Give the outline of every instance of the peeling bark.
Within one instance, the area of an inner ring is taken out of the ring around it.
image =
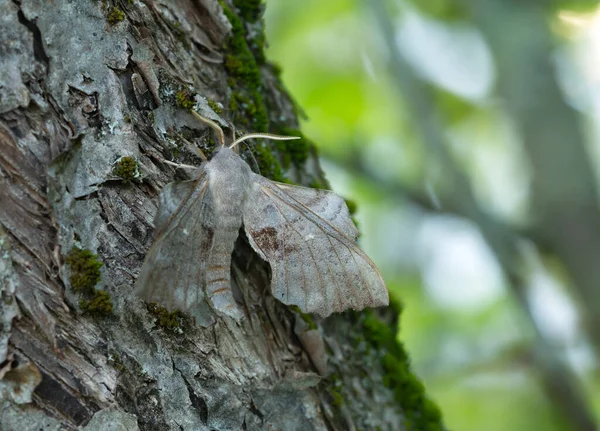
[[[311,330],[297,324],[300,315],[273,299],[269,292],[269,267],[254,254],[242,235],[236,245],[232,274],[248,314],[240,325],[224,318],[208,329],[197,327],[183,317],[174,326],[164,325],[131,291],[152,238],[156,197],[164,185],[182,174],[162,161],[171,158],[184,163],[200,161],[185,141],[209,150],[209,131],[174,101],[177,91],[194,88],[198,110],[228,125],[211,107],[230,106],[233,90],[226,70],[227,42],[233,28],[217,0],[135,2],[0,0],[0,243],[0,397],[0,428],[4,430],[51,429],[125,429],[130,430],[341,429],[403,429],[403,413],[391,390],[384,387],[380,352],[361,347],[360,314],[335,315]],[[82,294],[73,291],[65,256],[75,247],[93,252],[101,263],[100,282],[92,288],[109,293],[113,311],[104,315],[82,312]],[[293,105],[269,64],[259,64],[262,80],[261,96],[269,107],[270,125],[297,128]],[[321,175],[314,153],[305,164],[287,172],[293,180],[306,185]],[[126,157],[136,161],[139,172],[126,182],[116,174],[115,164]],[[326,369],[315,329],[324,337],[331,377],[324,379],[318,375]],[[255,153],[243,152],[252,167]]]

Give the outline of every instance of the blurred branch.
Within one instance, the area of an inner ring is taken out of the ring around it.
[[[381,1],[373,0],[367,2],[374,14],[389,49],[391,71],[415,127],[432,156],[438,158],[450,179],[450,193],[443,205],[451,202],[460,213],[477,223],[484,237],[495,254],[508,280],[508,284],[521,304],[526,316],[536,333],[534,348],[536,361],[547,394],[568,421],[574,430],[590,431],[596,429],[590,408],[582,395],[570,370],[559,358],[541,332],[533,316],[526,297],[527,277],[523,272],[523,266],[518,244],[519,238],[512,232],[495,222],[482,211],[475,199],[468,180],[448,150],[442,131],[442,122],[437,113],[432,93],[422,81],[416,76],[411,67],[403,57],[396,45],[394,28],[390,20],[390,15]],[[500,23],[510,22],[502,15],[494,15],[493,19]],[[519,10],[521,3],[506,2]],[[520,80],[519,76],[510,75],[511,80]],[[522,93],[527,94],[529,88],[524,88]],[[536,124],[543,130],[544,123]],[[505,28],[501,35],[507,36]],[[472,2],[479,7],[481,2]],[[505,54],[513,56],[510,50]],[[509,63],[514,60],[505,58]],[[596,243],[600,248],[600,240]],[[527,61],[526,55],[522,60]],[[599,252],[593,256],[600,256]]]
[[[436,195],[441,203],[434,202],[433,198],[423,190],[416,189],[398,180],[391,181],[380,178],[367,165],[360,149],[355,149],[349,147],[343,159],[344,168],[371,184],[386,195],[395,197],[399,200],[413,205],[426,212],[452,215],[467,219],[478,225],[483,218],[492,230],[498,232],[498,236],[505,238],[514,237],[513,243],[525,240],[532,242],[541,253],[552,254],[550,244],[533,229],[526,226],[518,226],[506,223],[480,209],[477,219],[473,218],[473,213],[467,211],[458,203],[444,195]],[[328,157],[326,149],[320,149],[320,155]]]
[[[553,37],[548,27],[547,11],[536,4],[501,0],[486,0],[477,2],[465,1],[495,55],[498,71],[499,89],[508,109],[519,129],[533,169],[533,200],[538,232],[548,240],[569,271],[580,296],[585,320],[596,351],[600,354],[600,266],[598,262],[600,255],[600,212],[595,178],[585,147],[585,141],[576,112],[565,103],[555,78],[556,72],[552,62],[554,50]]]

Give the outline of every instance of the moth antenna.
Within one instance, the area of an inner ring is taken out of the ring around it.
[[[218,135],[219,141],[221,144],[221,146],[225,146],[224,133],[221,127],[214,121],[202,116],[193,110],[191,110],[191,113],[200,121],[204,123],[212,128],[216,131]]]
[[[177,163],[167,160],[163,160],[164,163],[174,166],[178,168],[191,169],[198,169],[198,166],[189,165],[185,164],[181,164]]]
[[[256,138],[260,138],[276,140],[290,140],[301,139],[300,137],[275,135],[266,133],[252,133],[243,136],[234,141],[228,148],[233,148],[238,144],[246,140]]]

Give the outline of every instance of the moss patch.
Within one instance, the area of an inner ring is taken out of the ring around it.
[[[290,310],[299,315],[302,319],[308,326],[309,329],[312,330],[317,329],[317,326],[313,319],[309,314],[302,312],[300,308],[299,307],[295,305],[291,305],[290,307],[289,305]]]
[[[352,221],[358,230],[359,232],[359,237],[361,233],[360,231],[358,221],[355,216],[356,210],[357,212],[358,204],[353,200],[344,198],[344,200],[349,211],[350,217]]]
[[[350,215],[354,215],[356,213],[357,209],[357,204],[354,200],[348,199],[344,199],[349,211]]]
[[[230,96],[229,109],[236,124],[243,126],[253,132],[265,132],[268,127],[268,120],[266,110],[262,101],[262,95],[258,98],[248,97],[244,91],[233,91]]]
[[[124,20],[125,16],[124,12],[120,9],[117,7],[111,7],[107,15],[107,20],[109,24],[114,25]]]
[[[101,275],[100,270],[103,264],[99,260],[97,255],[86,249],[81,249],[77,247],[73,247],[66,257],[65,262],[68,266],[71,272],[69,279],[72,289],[77,293],[81,294],[82,298],[79,304],[84,314],[88,314],[100,316],[112,313],[112,304],[110,300],[110,295],[104,291],[96,290],[95,286],[100,280]]]
[[[194,107],[195,103],[194,99],[196,94],[196,93],[191,90],[187,88],[185,88],[178,91],[175,96],[176,100],[178,106],[186,110],[190,110]]]
[[[394,391],[394,397],[401,406],[406,416],[408,430],[431,431],[441,431],[445,429],[442,423],[442,414],[437,405],[426,396],[424,386],[411,370],[409,357],[403,346],[397,339],[395,330],[377,318],[374,312],[367,309],[363,314],[364,318],[362,325],[365,338],[377,351],[382,352],[381,363],[386,373],[384,377],[384,385]]]
[[[313,179],[309,185],[309,187],[313,188],[318,189],[330,190],[331,188],[327,181],[326,180],[324,181],[319,178],[313,178]]]
[[[147,304],[147,308],[150,314],[151,314],[157,319],[156,322],[159,326],[167,330],[175,331],[182,326],[184,320],[184,316],[181,311],[177,310],[170,312],[165,308],[160,306],[155,302]]]
[[[341,391],[343,383],[340,377],[337,373],[332,373],[324,382],[328,389],[328,393],[331,397],[332,403],[335,407],[341,407],[344,403],[344,399]]]
[[[80,299],[80,307],[84,314],[89,314],[99,316],[110,314],[113,306],[110,299],[110,295],[106,291],[98,290],[94,289],[91,299]]]
[[[137,162],[134,158],[126,156],[121,158],[115,165],[113,169],[113,174],[119,177],[123,180],[123,183],[128,183],[140,176],[138,168],[140,167]]]
[[[285,168],[287,168],[292,164],[298,168],[302,168],[308,159],[310,150],[314,145],[311,141],[304,136],[300,130],[286,127],[284,126],[275,127],[275,133],[280,135],[300,137],[301,139],[297,140],[283,141],[275,141],[275,145],[282,155],[283,158],[282,163]]]
[[[226,42],[228,54],[225,60],[225,64],[231,76],[242,79],[244,83],[259,86],[261,82],[261,75],[256,62],[255,55],[250,49],[247,41],[247,37],[251,40],[247,33],[243,23],[239,16],[234,13],[234,12],[222,2],[224,13],[232,25],[232,34]]]
[[[221,115],[223,112],[223,107],[218,103],[212,100],[207,99],[207,103],[212,110],[218,115]]]
[[[232,25],[232,32],[226,43],[225,67],[229,77],[228,82],[231,92],[228,107],[233,122],[239,127],[251,132],[266,132],[270,130],[267,107],[262,92],[261,71],[259,66],[270,67],[266,62],[264,54],[265,39],[262,21],[264,6],[262,0],[233,0],[233,10],[223,2],[220,3],[226,16]],[[283,176],[283,170],[293,165],[301,169],[308,158],[312,143],[303,136],[299,130],[279,126],[270,131],[282,135],[300,136],[302,140],[269,142],[268,147],[257,145],[252,152],[259,165],[261,175],[280,182],[290,182]],[[281,161],[272,156],[272,148],[276,148],[281,157]],[[248,32],[244,22],[250,30]]]
[[[262,0],[233,0],[234,7],[238,15],[244,22],[254,24],[252,33],[246,38],[250,49],[251,49],[258,64],[262,65],[266,63],[266,58],[264,54],[264,48],[266,41],[266,37],[264,31],[264,22],[262,18],[264,11],[264,4]]]
[[[226,42],[225,68],[229,76],[228,84],[233,91],[229,105],[233,119],[238,124],[244,126],[255,132],[266,132],[268,128],[268,118],[265,104],[261,91],[261,75],[255,55],[260,52],[259,57],[264,59],[262,48],[257,45],[254,53],[250,48],[247,39],[247,33],[241,19],[225,4],[221,3],[224,13],[232,25],[232,33]],[[244,11],[244,15],[250,14],[250,8],[245,5],[241,10],[238,6],[239,12]]]
[[[233,3],[238,12],[240,17],[245,21],[252,22],[259,20],[262,16],[263,10],[263,4],[262,0],[234,0]]]
[[[97,255],[86,249],[81,249],[74,246],[66,257],[65,261],[69,267],[71,273],[69,281],[74,291],[78,293],[92,293],[94,287],[100,280],[100,269],[103,264],[98,259]]]
[[[259,144],[253,147],[253,154],[258,164],[258,166],[261,175],[276,181],[283,182],[287,182],[283,174],[281,166],[269,148],[263,144]]]

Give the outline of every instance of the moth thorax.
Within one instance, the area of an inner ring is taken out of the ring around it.
[[[231,225],[237,231],[241,223],[241,219],[243,207],[247,194],[247,180],[244,180],[244,173],[236,169],[223,170],[217,169],[212,169],[209,173],[209,186],[214,214],[218,215],[216,222],[220,225]]]

